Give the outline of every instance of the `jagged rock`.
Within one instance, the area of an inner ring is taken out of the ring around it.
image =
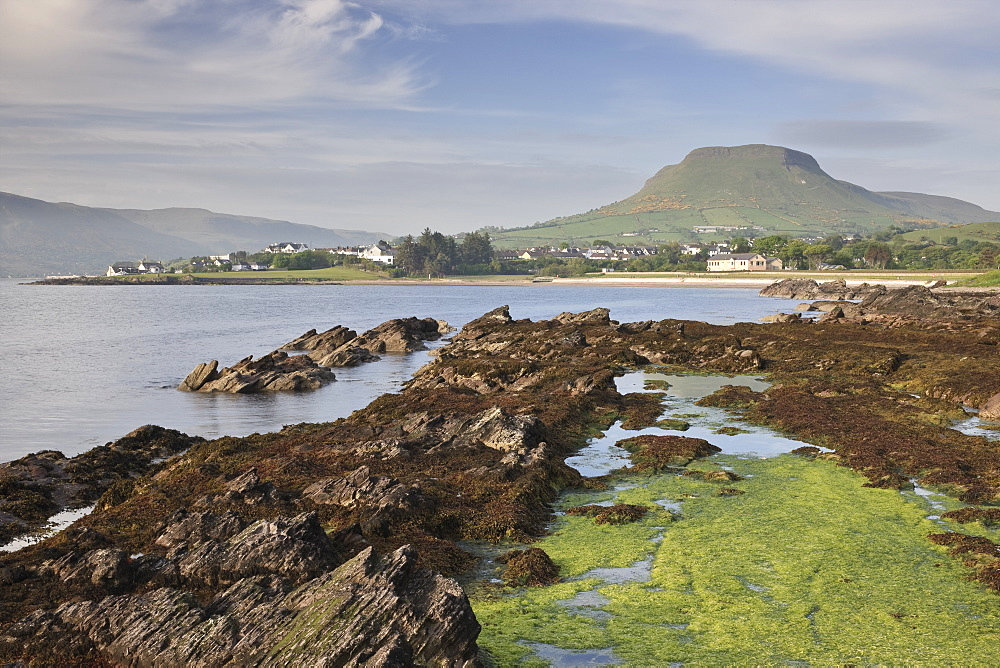
[[[478,318],[466,323],[459,334],[453,337],[453,341],[459,341],[469,339],[474,339],[481,335],[484,331],[491,330],[497,327],[512,323],[513,319],[510,315],[509,310],[509,306],[505,305],[488,312]]]
[[[156,539],[154,544],[167,549],[167,557],[173,559],[187,551],[191,547],[210,541],[225,541],[238,534],[246,528],[246,522],[235,513],[229,512],[220,515],[210,512],[190,512],[181,508],[169,518]]]
[[[455,581],[416,568],[417,554],[413,547],[405,546],[380,559],[370,547],[338,568],[317,575],[290,592],[282,579],[269,575],[242,577],[204,606],[189,593],[165,587],[142,595],[108,596],[99,601],[70,602],[50,611],[39,610],[7,628],[0,640],[0,650],[6,655],[45,657],[48,664],[74,664],[86,661],[119,665],[252,666],[295,665],[356,666],[379,665],[397,666],[420,665],[475,666],[479,628],[465,594]]]
[[[342,478],[332,478],[318,481],[307,487],[302,495],[319,504],[338,505],[349,508],[361,505],[382,509],[387,507],[397,509],[411,510],[427,506],[427,500],[420,492],[419,487],[403,485],[391,478],[371,475],[369,467],[363,466]]]
[[[318,364],[328,367],[351,367],[381,360],[379,356],[372,353],[366,348],[349,343],[332,351],[324,349],[308,353]]]
[[[85,582],[103,587],[111,591],[116,591],[130,580],[131,572],[127,553],[116,549],[97,549],[82,554],[71,552],[56,560],[45,562],[40,569],[41,574],[51,574],[66,583]]]
[[[365,348],[375,354],[385,352],[409,352],[426,349],[422,341],[439,339],[441,335],[440,330],[441,326],[440,322],[432,318],[419,319],[415,317],[388,320],[372,329],[368,330],[352,341],[353,345]]]
[[[463,431],[468,436],[495,450],[506,451],[536,447],[543,439],[543,428],[540,420],[532,416],[511,416],[498,407],[494,407],[477,416]]]
[[[256,468],[252,468],[227,483],[221,493],[200,499],[196,504],[206,506],[225,504],[241,504],[254,505],[268,503],[274,503],[279,500],[279,496],[273,484],[269,482],[262,482],[259,477]]]
[[[859,306],[866,313],[903,315],[921,319],[972,318],[995,316],[1000,310],[1000,295],[975,292],[934,291],[924,286],[915,285],[888,291],[883,294],[874,294],[864,299]]]
[[[598,390],[610,390],[615,388],[614,377],[610,372],[604,372],[580,377],[564,383],[563,389],[569,392],[573,395],[586,395]]]
[[[218,361],[214,360],[210,362],[198,364],[195,368],[181,383],[178,387],[179,390],[192,392],[197,391],[206,383],[218,379]]]
[[[981,406],[979,414],[980,419],[990,421],[1000,421],[1000,393],[999,393],[992,396],[986,403]]]
[[[333,372],[304,355],[291,356],[281,351],[274,351],[255,360],[250,356],[231,367],[225,368],[214,373],[215,378],[206,381],[197,387],[197,392],[250,393],[264,391],[292,391],[316,389],[327,383],[336,380]],[[185,385],[192,386],[187,379],[177,389],[185,389]],[[192,375],[196,374],[203,365],[198,365]]]
[[[760,318],[760,322],[779,323],[793,323],[802,322],[801,313],[795,312],[797,313],[785,314],[776,314],[764,316]]]
[[[344,326],[338,325],[321,333],[317,333],[315,329],[310,330],[299,337],[281,347],[284,350],[303,350],[308,351],[325,350],[330,351],[340,347],[357,337],[357,332]]]
[[[610,310],[607,308],[596,308],[589,311],[578,313],[573,313],[565,312],[558,315],[553,320],[562,324],[575,325],[590,325],[607,326],[611,324],[610,315]]]
[[[320,525],[315,513],[307,513],[291,518],[278,518],[273,521],[260,520],[252,524],[238,534],[223,542],[205,541],[180,558],[178,564],[183,580],[195,586],[208,586],[229,585],[242,578],[268,574],[278,575],[296,584],[318,576],[337,565],[340,557]]]
[[[838,279],[822,283],[818,283],[813,279],[793,278],[788,278],[773,283],[760,291],[760,296],[778,297],[801,300],[830,299],[842,300],[863,299],[871,295],[886,292],[885,287],[880,285],[871,285],[864,283],[854,288],[847,286],[845,279]]]

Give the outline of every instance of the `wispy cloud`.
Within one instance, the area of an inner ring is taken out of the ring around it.
[[[1000,15],[993,0],[970,0],[948,3],[932,0],[760,0],[742,2],[737,0],[574,0],[495,0],[485,3],[456,0],[425,0],[416,4],[405,0],[373,0],[376,7],[426,21],[457,24],[569,21],[624,27],[652,33],[683,37],[705,49],[750,57],[792,71],[804,71],[841,80],[868,83],[904,96],[906,103],[922,102],[930,113],[950,115],[959,111],[995,117],[999,106],[994,92],[1000,69]]]
[[[310,98],[346,105],[389,106],[404,102],[423,86],[412,63],[379,55],[382,38],[392,39],[380,15],[343,0],[198,0],[0,0],[0,82],[7,105],[78,105],[115,109],[184,111],[223,106],[282,104]]]

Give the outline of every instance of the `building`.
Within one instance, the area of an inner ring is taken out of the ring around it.
[[[290,254],[304,251],[309,249],[307,244],[303,243],[284,242],[281,242],[268,245],[262,252],[271,253],[285,253]]]
[[[138,268],[133,262],[117,262],[109,266],[106,275],[110,276],[134,275],[140,273]]]
[[[349,247],[339,246],[339,247],[323,249],[316,249],[319,250],[325,250],[332,254],[348,256],[359,256],[362,250],[362,247]]]
[[[782,269],[782,261],[778,258],[769,258],[757,253],[743,253],[731,254],[725,253],[712,256],[707,260],[708,271],[757,271],[778,270]]]
[[[128,262],[118,262],[109,266],[105,276],[115,276],[165,273],[166,271],[161,262],[152,262],[144,259],[138,263]]]
[[[394,264],[395,256],[393,249],[385,241],[379,241],[378,243],[365,247],[358,253],[358,257],[365,259],[390,265]]]

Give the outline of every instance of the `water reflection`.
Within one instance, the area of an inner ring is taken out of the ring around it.
[[[63,511],[52,516],[46,528],[38,533],[16,539],[0,547],[0,552],[13,552],[37,543],[57,533],[70,525],[77,520],[87,515],[93,510],[93,505],[83,508]]]

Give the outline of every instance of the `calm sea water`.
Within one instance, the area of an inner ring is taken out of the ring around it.
[[[339,381],[309,393],[275,393],[249,396],[185,393],[174,389],[196,364],[214,359],[227,366],[249,355],[264,355],[313,327],[320,331],[340,324],[362,331],[394,317],[435,317],[458,327],[492,309],[507,304],[515,318],[545,319],[566,311],[583,311],[604,305],[618,321],[676,318],[722,323],[753,321],[789,306],[786,300],[758,297],[754,289],[665,288],[538,285],[510,286],[53,286],[19,285],[15,280],[0,279],[0,338],[5,356],[0,371],[0,462],[52,448],[71,456],[120,437],[139,426],[151,423],[206,437],[274,431],[287,424],[333,420],[348,415],[381,394],[394,391],[430,357],[425,353],[383,356],[383,361],[352,369],[335,369]]]

